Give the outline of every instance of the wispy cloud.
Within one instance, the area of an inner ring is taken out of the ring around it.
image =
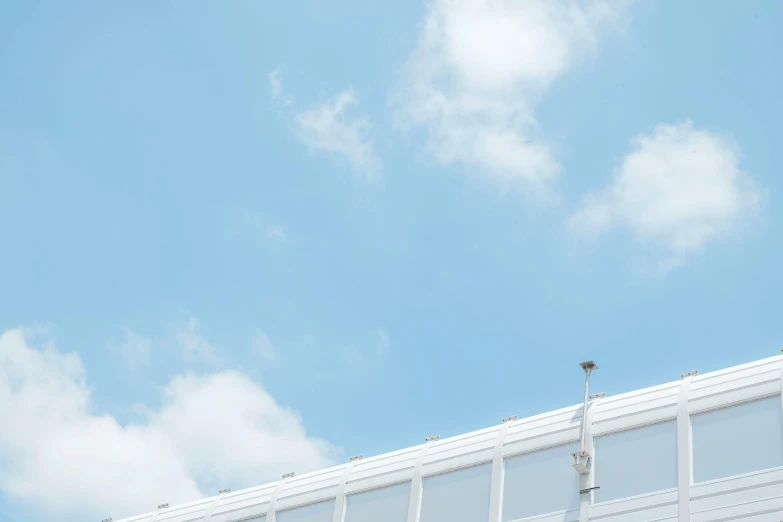
[[[552,185],[561,169],[547,142],[539,138],[534,108],[539,97],[583,55],[595,50],[601,32],[621,19],[625,2],[621,0],[578,3],[558,0],[500,0],[496,2],[433,0],[429,5],[418,43],[391,98],[397,112],[396,125],[402,129],[422,127],[429,135],[428,148],[441,163],[448,165],[456,163],[478,168],[480,172],[505,185],[519,186],[540,199],[549,199]]]
[[[343,362],[349,367],[359,372],[364,373],[368,371],[384,357],[389,351],[391,345],[390,338],[385,328],[379,327],[373,331],[364,333],[364,339],[359,343],[347,343],[341,347]]]
[[[290,106],[293,102],[292,98],[284,93],[282,79],[282,74],[280,70],[276,70],[269,73],[268,76],[272,98],[275,102],[279,103],[284,106]]]
[[[198,320],[190,315],[186,321],[178,326],[175,333],[175,339],[184,359],[191,362],[215,363],[220,360],[218,353],[218,348],[203,336],[200,331],[200,326]]]
[[[366,180],[374,180],[382,169],[382,161],[375,152],[370,133],[372,127],[367,116],[348,116],[348,109],[358,104],[358,99],[352,89],[346,89],[331,99],[298,113],[295,118],[300,138],[311,150],[324,152],[346,160],[357,175]]]
[[[131,370],[135,370],[140,368],[149,366],[151,350],[153,345],[152,341],[145,337],[139,335],[127,328],[123,328],[123,338],[120,340],[113,340],[109,342],[109,349],[123,358]]]
[[[358,178],[364,181],[373,181],[378,177],[382,169],[382,160],[375,150],[371,134],[373,128],[368,115],[353,115],[353,110],[358,104],[358,97],[352,88],[347,88],[331,98],[315,104],[304,110],[294,109],[293,120],[298,138],[313,152],[322,152],[341,161],[345,161]],[[293,100],[284,92],[281,72],[277,70],[269,74],[270,92],[273,100],[286,107],[293,107]]]
[[[581,207],[570,219],[571,228],[582,237],[595,237],[615,226],[628,228],[638,243],[655,248],[663,252],[658,268],[665,272],[682,265],[689,254],[702,251],[708,243],[728,233],[758,206],[760,197],[751,177],[740,169],[737,146],[716,133],[694,127],[690,121],[674,124],[659,124],[648,134],[643,134],[633,139],[632,150],[621,162],[610,185],[585,197]]]
[[[260,213],[245,211],[239,215],[232,214],[232,226],[234,226],[239,222],[243,229],[243,238],[247,232],[258,238],[262,238],[272,242],[283,242],[288,240],[289,236],[287,228],[283,225],[268,219]]]
[[[266,226],[266,237],[269,239],[279,241],[283,241],[287,239],[287,235],[285,229],[281,226]]]
[[[279,350],[264,331],[258,330],[253,339],[253,351],[264,361],[270,363],[277,363],[279,360]]]

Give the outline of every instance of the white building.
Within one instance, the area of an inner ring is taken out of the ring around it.
[[[681,380],[616,396],[592,396],[584,416],[585,448],[590,457],[583,475],[575,469],[573,453],[580,451],[583,404],[523,419],[508,418],[500,425],[439,441],[435,436],[419,446],[369,458],[354,458],[347,464],[299,476],[286,476],[280,481],[179,506],[162,505],[154,512],[125,519],[120,522],[383,522],[510,522],[514,521],[563,522],[728,521],[783,522],[783,403],[781,396],[783,357],[779,356],[707,374],[684,374]]]

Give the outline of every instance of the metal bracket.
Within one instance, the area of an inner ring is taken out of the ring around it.
[[[356,461],[361,460],[365,457],[364,456],[363,454],[360,454],[350,457],[349,462],[353,462]]]
[[[589,395],[589,399],[591,400],[595,400],[600,398],[604,398],[606,397],[606,393],[604,392],[600,392],[593,394]]]
[[[163,503],[165,504],[158,505],[158,509],[165,509],[169,508],[169,504],[167,503]]]
[[[290,478],[295,476],[295,473],[293,472],[288,472],[290,473],[283,474],[282,477],[284,479]]]
[[[580,494],[588,493],[595,490],[600,489],[600,486],[595,486],[591,487],[578,490]]]
[[[228,493],[232,491],[231,488],[225,488],[227,489],[223,489],[219,490],[219,494],[223,494]]]
[[[425,438],[425,443],[428,442],[438,441],[440,440],[440,436],[436,435],[432,436],[430,436]]]
[[[597,365],[593,360],[589,360],[581,363],[579,365],[583,370],[587,371],[588,369],[593,370],[598,370],[599,368]]]
[[[699,371],[697,370],[691,370],[693,371],[686,372],[682,374],[681,375],[681,379],[686,379],[684,378],[695,376],[699,374]]]
[[[581,450],[571,454],[574,458],[574,462],[573,466],[580,475],[585,475],[590,473],[591,467],[591,460],[592,458],[589,452],[585,450]]]
[[[518,416],[516,415],[512,415],[507,417],[502,418],[502,423],[512,422],[518,420]]]

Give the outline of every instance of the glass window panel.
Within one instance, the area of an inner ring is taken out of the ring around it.
[[[693,470],[694,482],[701,482],[779,466],[783,466],[783,413],[780,397],[774,397],[692,416]]]
[[[487,522],[488,518],[491,477],[491,463],[425,478],[423,482],[423,491],[420,522]]]
[[[573,458],[571,454],[579,450],[579,444],[574,444],[556,447],[506,459],[505,468],[502,519],[508,521],[579,507],[579,476],[572,466]]]
[[[276,520],[279,522],[332,522],[335,502],[331,500],[325,502],[321,502],[300,507],[286,510],[276,513]]]
[[[407,518],[410,490],[410,482],[347,496],[345,522],[406,522]]]
[[[663,423],[599,437],[595,438],[595,470],[596,476],[595,485],[600,487],[595,493],[596,503],[674,488],[678,486],[677,467],[677,435],[676,422]]]

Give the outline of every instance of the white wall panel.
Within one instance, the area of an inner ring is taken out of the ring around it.
[[[578,443],[546,449],[506,459],[503,500],[502,520],[506,522],[554,512],[579,509],[579,476],[572,468],[573,459],[571,454],[579,450]]]
[[[722,522],[732,520],[740,520],[745,521],[753,517],[757,520],[761,521],[780,522],[783,518],[783,494],[778,496],[750,502],[745,502],[733,504],[725,507],[698,512],[692,512],[691,518],[691,522]]]
[[[420,517],[420,522],[487,522],[489,513],[491,470],[491,465],[482,465],[424,478]]]
[[[596,485],[600,487],[595,493],[595,500],[599,502],[652,493],[677,487],[678,481],[677,442],[677,424],[672,421],[633,429],[594,438]]]
[[[780,397],[772,397],[699,414],[692,416],[693,460],[693,480],[697,483],[775,467],[783,466],[783,410],[780,403]]]
[[[649,522],[663,520],[677,520],[678,514],[678,493],[676,489],[664,491],[595,504],[591,509],[590,520],[598,520],[610,522]]]
[[[408,508],[411,486],[409,482],[347,496],[344,522],[407,522]]]
[[[285,510],[277,511],[276,516],[277,522],[332,522],[332,518],[334,510],[334,500],[322,502]]]

